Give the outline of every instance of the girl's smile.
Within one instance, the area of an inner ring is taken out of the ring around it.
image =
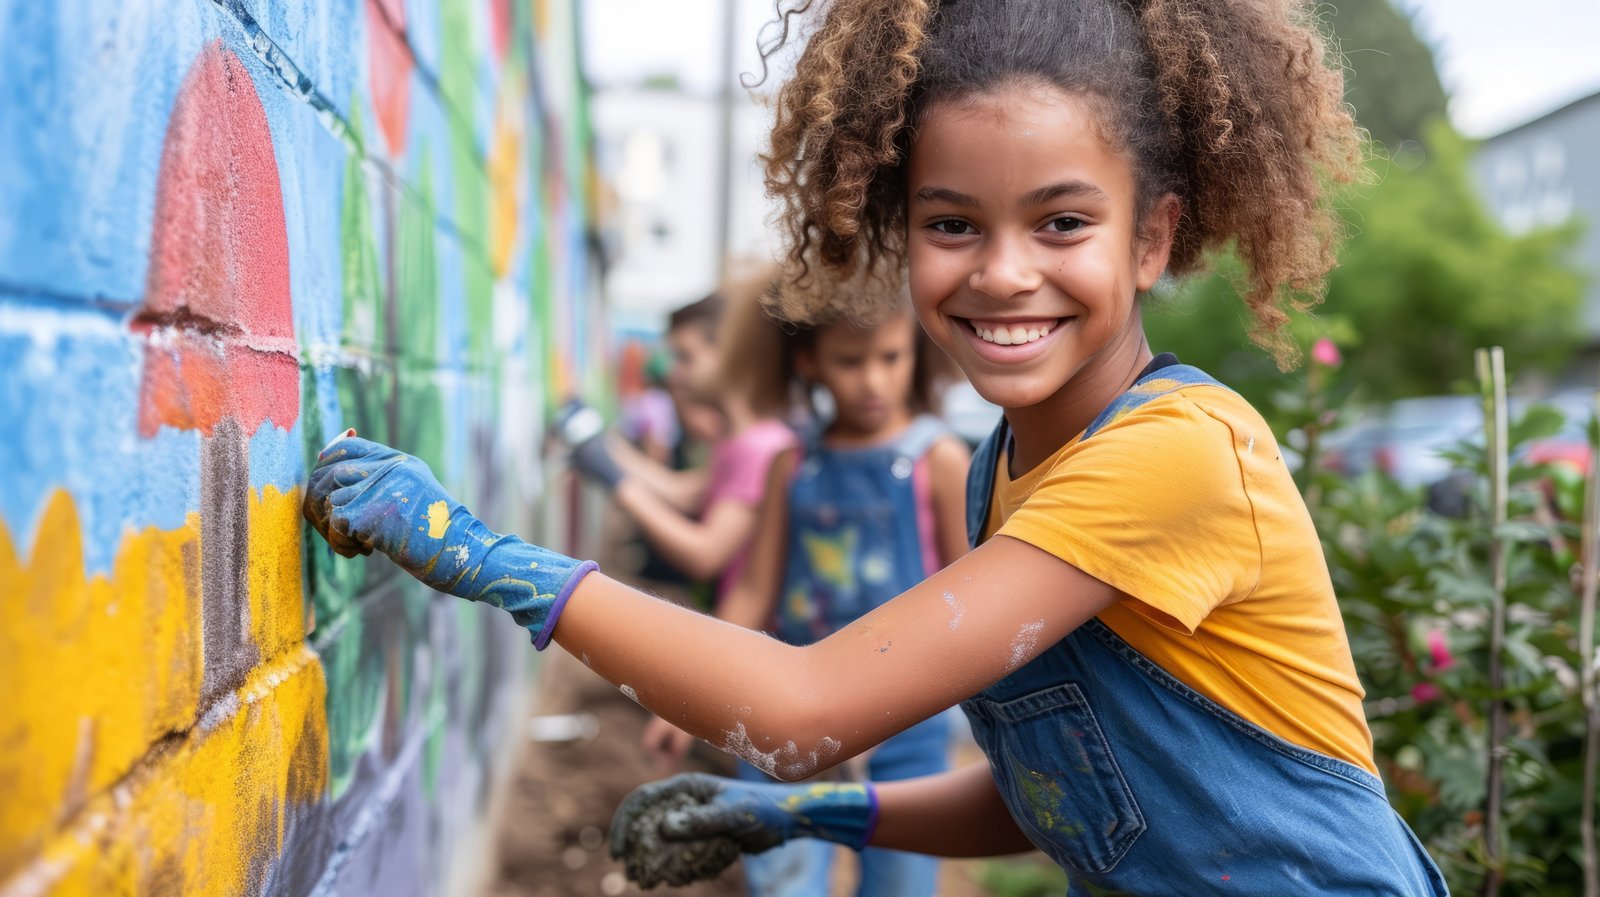
[[[1063,318],[1033,319],[1017,318],[957,319],[976,353],[984,359],[997,364],[1012,364],[1031,360],[1047,350],[1051,337],[1077,320],[1076,316]]]

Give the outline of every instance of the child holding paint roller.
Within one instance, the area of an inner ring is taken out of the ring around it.
[[[772,280],[773,270],[763,269],[753,276],[729,281],[715,294],[673,315],[668,337],[678,359],[670,376],[685,402],[714,406],[725,424],[725,432],[713,442],[705,469],[689,473],[671,470],[622,442],[607,440],[600,413],[579,403],[569,403],[557,414],[557,431],[571,447],[573,465],[592,481],[606,488],[662,557],[691,579],[716,582],[716,604],[738,578],[744,565],[772,459],[795,444],[795,437],[782,418],[789,406],[789,389],[782,371],[766,361],[782,356],[783,332],[760,310],[759,297]]]
[[[1314,528],[1265,422],[1243,399],[1202,372],[1150,351],[1141,326],[1140,299],[1163,275],[1195,269],[1205,248],[1234,244],[1245,271],[1249,306],[1269,344],[1285,319],[1284,290],[1313,288],[1333,262],[1325,174],[1350,175],[1359,141],[1310,9],[1296,0],[1009,0],[835,0],[825,5],[778,103],[768,184],[784,199],[792,269],[786,287],[802,317],[818,271],[846,275],[877,263],[906,274],[920,323],[1006,418],[975,456],[967,485],[971,553],[815,645],[795,647],[659,602],[593,572],[593,565],[481,530],[416,461],[373,443],[341,441],[313,472],[307,507],[314,524],[379,548],[444,590],[507,607],[542,647],[553,637],[662,717],[791,781],[810,776],[960,702],[990,763],[925,778],[871,785],[766,786],[690,775],[645,786],[619,808],[611,848],[645,884],[707,875],[734,850],[760,851],[800,836],[959,857],[1041,848],[1068,871],[1074,887],[1140,894],[1444,895],[1441,875],[1385,798],[1337,605]],[[447,503],[449,527],[433,539],[420,506]]]

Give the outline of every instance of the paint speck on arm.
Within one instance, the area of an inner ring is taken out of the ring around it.
[[[430,505],[427,513],[429,538],[438,539],[443,537],[450,524],[450,514],[448,502],[444,500],[439,500]]]
[[[811,776],[842,750],[842,744],[837,739],[825,736],[810,751],[803,751],[792,740],[771,751],[763,751],[753,743],[743,722],[735,722],[735,729],[724,731],[720,748],[744,760],[772,777],[796,780]]]
[[[1245,450],[1247,455],[1253,453],[1253,449],[1256,441],[1253,436],[1248,438]]]
[[[957,630],[964,613],[964,604],[952,592],[946,591],[943,595],[943,599],[947,605],[951,610],[951,617],[948,624],[951,631]]]
[[[626,684],[619,685],[619,690],[627,697],[637,704],[639,700],[636,691],[630,686]]]
[[[1023,625],[1011,644],[1011,651],[1006,668],[1007,672],[1017,669],[1034,653],[1037,648],[1040,634],[1043,630],[1045,621],[1041,619]]]

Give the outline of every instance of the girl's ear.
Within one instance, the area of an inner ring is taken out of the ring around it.
[[[1145,292],[1153,288],[1167,267],[1177,226],[1181,213],[1181,204],[1176,194],[1168,193],[1160,198],[1146,215],[1136,244],[1137,262],[1137,288],[1139,292]]]

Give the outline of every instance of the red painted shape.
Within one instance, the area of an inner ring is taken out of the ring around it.
[[[380,128],[391,158],[399,158],[405,149],[411,77],[414,60],[405,38],[406,21],[404,0],[366,0],[368,28],[369,78],[374,107]]]
[[[222,418],[234,417],[248,434],[269,419],[282,428],[292,427],[299,410],[299,373],[291,305],[287,234],[279,178],[266,115],[250,77],[237,57],[217,40],[204,49],[183,82],[169,120],[159,170],[145,303],[132,326],[147,339],[139,428],[148,437],[163,425],[209,433]]]
[[[491,29],[491,44],[497,62],[503,61],[509,47],[512,23],[511,0],[489,0]]]

